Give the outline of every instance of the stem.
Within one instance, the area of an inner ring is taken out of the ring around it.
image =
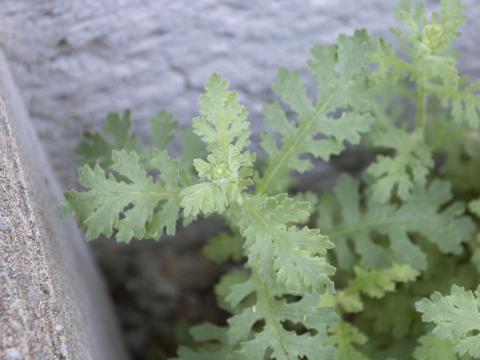
[[[418,127],[422,129],[423,132],[426,126],[426,117],[427,95],[424,81],[423,77],[420,77],[417,86],[417,114],[416,123]]]
[[[288,350],[285,347],[282,340],[282,326],[280,322],[276,317],[272,309],[273,309],[274,305],[270,301],[275,297],[270,293],[266,284],[258,275],[254,269],[252,269],[252,279],[255,285],[257,297],[257,301],[264,311],[265,326],[268,327],[278,342],[278,344],[286,358],[290,359],[290,355]]]
[[[326,110],[330,102],[334,97],[333,91],[325,100],[322,104],[318,105],[316,109],[304,123],[299,125],[297,132],[294,136],[292,142],[287,145],[284,144],[282,151],[278,157],[272,160],[269,164],[262,179],[257,187],[257,193],[261,194],[266,192],[270,185],[270,184],[280,172],[283,166],[287,166],[290,156],[295,153],[295,151],[300,144],[304,141],[306,136],[311,134],[312,129],[319,115]]]
[[[188,174],[185,170],[181,170],[180,172],[180,176],[182,180],[184,183],[185,187],[191,186],[195,184],[191,181],[191,180]]]
[[[284,338],[283,333],[283,328],[281,322],[274,310],[275,306],[275,297],[268,285],[268,281],[260,275],[258,270],[261,266],[258,262],[251,263],[251,278],[255,286],[255,291],[257,295],[257,305],[262,309],[265,323],[265,326],[272,336],[272,339],[281,350],[284,356],[284,359],[292,360],[296,359],[292,355],[288,348],[289,344]],[[268,225],[262,217],[261,213],[246,200],[242,206],[245,211],[255,218],[265,226],[268,227]],[[240,232],[238,225],[235,227],[236,231]],[[270,231],[275,231],[275,229],[269,228]],[[257,242],[262,240],[256,239]],[[247,253],[244,254],[248,257]]]

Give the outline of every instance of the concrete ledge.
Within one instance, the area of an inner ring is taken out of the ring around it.
[[[2,53],[0,51],[0,359],[107,359],[122,360],[126,357],[106,291],[99,274],[79,231],[73,223],[60,221],[55,214],[55,208],[62,198],[61,190],[21,101]]]

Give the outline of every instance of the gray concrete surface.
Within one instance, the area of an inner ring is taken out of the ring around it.
[[[197,110],[197,100],[204,82],[211,72],[219,71],[229,78],[255,119],[259,119],[261,104],[270,97],[269,88],[279,66],[303,67],[310,48],[315,42],[331,42],[341,32],[350,33],[354,28],[363,27],[376,34],[387,34],[389,27],[396,23],[392,11],[398,0],[282,0],[272,1],[224,0],[169,1],[165,0],[41,0],[2,0],[0,8],[0,45],[4,47],[36,128],[63,183],[71,185],[74,178],[75,163],[72,150],[85,130],[95,128],[108,111],[132,108],[138,131],[145,132],[145,120],[162,108],[170,110],[186,125]],[[480,3],[476,0],[466,0],[468,19],[460,46],[463,53],[462,68],[480,78],[479,50],[480,46]],[[430,0],[430,7],[438,7],[440,0]]]
[[[123,347],[105,288],[91,256],[78,230],[72,222],[63,222],[56,217],[55,207],[61,200],[61,189],[21,101],[2,53],[0,51],[0,360],[45,360],[49,359],[88,360],[125,360]]]

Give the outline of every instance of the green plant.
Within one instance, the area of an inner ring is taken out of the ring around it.
[[[118,241],[127,242],[133,238],[159,238],[163,233],[174,234],[178,219],[187,225],[199,216],[221,215],[231,229],[208,242],[204,254],[216,261],[244,261],[244,269],[225,274],[216,288],[220,306],[232,314],[226,327],[207,324],[192,328],[196,349],[179,348],[178,359],[280,359],[457,359],[480,358],[480,298],[472,291],[479,285],[480,255],[477,237],[480,187],[476,177],[480,169],[480,95],[480,82],[472,83],[458,73],[452,46],[464,21],[460,0],[442,0],[441,13],[426,17],[424,7],[403,0],[396,13],[406,30],[393,29],[401,48],[401,57],[386,40],[373,38],[359,30],[352,36],[341,35],[334,46],[315,45],[307,65],[315,79],[317,98],[313,101],[299,72],[281,69],[273,90],[280,100],[264,106],[265,121],[271,130],[263,134],[261,144],[267,160],[258,163],[249,148],[250,134],[246,110],[218,73],[211,76],[200,101],[200,115],[193,120],[193,129],[183,130],[182,154],[173,159],[165,147],[174,138],[175,120],[164,111],[152,120],[153,145],[145,148],[130,132],[130,113],[109,116],[101,132],[88,135],[77,151],[84,165],[79,169],[79,181],[85,190],[66,192],[67,203],[58,210],[66,216],[75,214],[80,225],[86,228],[86,239],[115,234]],[[342,173],[332,191],[320,194],[304,193],[289,195],[294,173],[311,170],[313,158],[327,161],[344,150],[346,144],[361,144],[359,151],[377,154],[360,179]]]

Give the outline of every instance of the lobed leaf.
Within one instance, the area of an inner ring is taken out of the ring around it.
[[[327,237],[322,235],[318,229],[299,228],[293,223],[306,221],[309,215],[309,202],[297,202],[283,194],[273,197],[258,195],[250,197],[245,203],[241,215],[241,232],[246,239],[245,247],[249,265],[258,271],[260,276],[267,278],[273,276],[277,282],[283,285],[292,293],[301,294],[330,290],[334,287],[330,277],[334,272],[334,268],[328,264],[326,257],[327,250],[333,247]]]
[[[474,223],[467,217],[462,215],[464,211],[464,205],[458,202],[451,203],[452,196],[449,184],[438,180],[433,181],[427,188],[419,188],[414,191],[407,201],[402,204],[382,204],[372,201],[372,193],[367,193],[364,208],[359,193],[359,183],[347,175],[342,175],[332,193],[321,198],[318,213],[318,225],[336,246],[334,250],[339,269],[352,269],[357,254],[360,258],[360,265],[368,269],[388,266],[396,262],[410,264],[414,269],[424,270],[427,266],[425,253],[415,244],[413,236],[419,235],[438,247],[442,253],[460,254],[462,250],[461,243],[468,240],[474,229]],[[375,241],[375,236],[384,236],[388,241],[388,245],[382,245]],[[333,217],[336,212],[339,217]]]
[[[267,353],[271,359],[286,360],[303,358],[308,359],[334,359],[334,347],[327,340],[327,327],[339,320],[332,309],[318,309],[316,305],[319,299],[319,295],[307,295],[298,301],[290,302],[280,296],[282,292],[279,288],[263,285],[256,281],[257,302],[254,306],[246,308],[241,312],[228,320],[230,326],[229,339],[231,344],[237,344],[238,350],[233,354],[232,359],[264,359]],[[307,329],[299,334],[292,328],[288,328],[288,324],[301,324]],[[258,331],[253,331],[254,325],[260,321],[265,321],[262,329]]]
[[[168,144],[173,140],[177,122],[171,114],[165,111],[161,111],[154,117],[150,121],[150,127],[154,140],[154,148],[143,146],[132,131],[131,111],[127,110],[123,114],[113,113],[109,113],[100,130],[96,132],[86,132],[82,141],[77,147],[75,151],[79,159],[80,164],[93,166],[98,163],[103,169],[108,170],[112,162],[112,152],[121,150],[129,152],[133,151],[137,153],[142,164],[151,157],[152,151],[165,150]]]
[[[175,225],[178,215],[179,204],[177,178],[172,177],[172,173],[166,170],[167,181],[154,181],[147,173],[135,152],[114,151],[112,155],[113,161],[111,168],[119,177],[106,173],[98,164],[93,168],[86,165],[79,169],[79,182],[88,190],[83,192],[71,191],[66,193],[66,197],[72,209],[76,212],[79,223],[87,228],[86,239],[93,239],[101,235],[110,236],[116,229],[118,241],[127,242],[133,238],[141,239],[147,235],[148,228],[152,228],[152,220],[157,219],[155,228],[160,236],[165,227],[168,233],[175,232]],[[171,166],[171,161],[166,154],[162,154],[165,166]],[[155,214],[163,214],[167,216],[158,220]]]
[[[208,343],[210,346],[201,347],[195,351],[184,346],[180,346],[177,352],[177,357],[170,360],[223,360],[230,359],[229,354],[230,356],[232,350],[227,341],[227,332],[226,328],[207,323],[198,325],[190,329],[192,336],[197,343]]]
[[[206,93],[200,98],[200,116],[194,118],[193,123],[194,132],[207,144],[210,153],[216,153],[219,149],[224,152],[231,145],[235,145],[239,151],[243,150],[249,143],[250,132],[246,109],[238,102],[236,93],[228,90],[228,82],[222,78],[219,74],[213,74],[209,79],[205,87]]]
[[[181,202],[185,215],[195,217],[200,214],[222,213],[232,204],[243,202],[242,192],[252,185],[252,181],[254,156],[243,149],[249,144],[250,133],[246,110],[238,101],[236,93],[228,91],[228,82],[222,79],[219,74],[213,74],[206,84],[206,93],[200,98],[200,115],[194,119],[193,127],[195,132],[207,146],[208,154],[206,161],[198,158],[192,162],[201,181],[185,188],[181,191]]]
[[[427,176],[433,167],[432,155],[429,148],[423,140],[421,131],[417,131],[413,133],[408,133],[403,130],[392,126],[387,128],[383,131],[376,131],[369,135],[374,146],[395,150],[394,156],[387,156],[381,155],[377,156],[375,162],[367,168],[367,173],[375,179],[373,186],[373,199],[379,202],[387,202],[394,193],[404,201],[408,199],[414,189],[425,186],[427,181]]]
[[[463,125],[451,121],[447,114],[437,114],[435,124],[431,124],[428,129],[429,138],[428,140],[432,148],[446,160],[439,165],[439,170],[451,183],[455,193],[467,194],[480,192],[480,182],[478,182],[478,170],[480,167],[480,132]]]
[[[335,360],[368,360],[369,358],[357,349],[355,345],[364,345],[367,341],[367,337],[354,326],[349,323],[343,321],[336,324],[330,328],[330,336],[329,341],[337,347]]]
[[[318,99],[314,104],[308,95],[306,86],[300,77],[300,72],[280,69],[277,82],[273,86],[274,91],[298,116],[298,123],[289,121],[285,112],[279,103],[265,105],[264,110],[266,123],[277,132],[282,141],[280,148],[273,134],[263,134],[262,146],[269,156],[268,165],[257,187],[259,193],[282,191],[285,187],[289,172],[293,170],[303,172],[311,168],[311,161],[300,156],[307,154],[326,160],[332,155],[339,154],[344,148],[346,142],[357,145],[362,134],[368,131],[373,121],[368,109],[369,104],[366,95],[365,69],[369,63],[373,43],[365,31],[357,31],[352,37],[340,36],[336,46],[314,46],[308,64],[317,81]]]
[[[162,110],[155,117],[150,120],[150,126],[152,133],[155,147],[159,149],[166,149],[167,145],[174,139],[174,131],[177,127],[178,124],[173,115],[167,112]]]
[[[455,56],[451,48],[454,41],[459,37],[460,29],[464,23],[464,8],[460,0],[441,0],[441,14],[434,13],[428,22],[423,5],[414,6],[412,1],[403,1],[397,12],[398,17],[405,23],[406,31],[395,29],[394,33],[400,40],[403,49],[410,56],[407,61],[389,51],[385,51],[385,46],[374,58],[384,75],[398,77],[409,77],[417,81],[417,87],[422,87],[426,89],[428,94],[438,97],[445,108],[451,109],[454,120],[459,123],[465,123],[472,128],[478,128],[480,124],[480,82],[469,85],[466,78],[459,75]]]
[[[109,113],[99,132],[85,132],[83,139],[77,147],[75,151],[80,164],[93,166],[98,163],[104,168],[108,168],[112,162],[112,151],[117,150],[133,151],[140,153],[144,150],[132,132],[131,114],[129,110],[125,110],[123,114],[113,113]]]
[[[249,295],[254,289],[248,273],[243,270],[232,270],[221,277],[215,288],[215,293],[217,297],[218,306],[232,313],[236,313],[245,306],[251,306],[256,302],[246,301]]]
[[[194,171],[193,165],[194,159],[199,158],[204,158],[207,156],[207,152],[205,144],[201,141],[199,137],[195,135],[191,127],[187,127],[182,129],[180,133],[180,141],[182,149],[181,154],[177,158],[180,167],[186,171],[190,176],[197,175]]]
[[[434,335],[430,334],[426,334],[419,338],[419,344],[415,350],[413,356],[415,360],[429,360],[433,359],[440,360],[458,360],[458,357],[454,351],[452,343],[448,340],[442,339]]]
[[[244,241],[242,237],[238,235],[233,235],[223,232],[208,241],[208,242],[203,248],[203,254],[208,258],[218,263],[224,262],[230,259],[234,261],[240,261],[244,255],[243,254],[243,247]]]
[[[454,345],[455,352],[460,355],[469,355],[476,359],[480,358],[480,304],[479,293],[465,290],[464,288],[453,285],[449,295],[442,296],[439,292],[435,292],[430,299],[423,299],[416,303],[416,308],[422,315],[423,322],[433,322],[435,326],[431,333],[441,339],[452,341]]]
[[[331,295],[332,299],[328,299],[328,295],[324,297],[322,305],[331,303],[333,305],[335,302],[341,306],[344,311],[351,313],[357,313],[365,309],[361,295],[378,299],[384,297],[387,293],[395,291],[396,284],[410,282],[415,280],[419,273],[410,266],[405,264],[394,264],[390,267],[385,269],[372,269],[366,270],[359,267],[355,267],[354,272],[354,277],[350,280],[345,288]]]

